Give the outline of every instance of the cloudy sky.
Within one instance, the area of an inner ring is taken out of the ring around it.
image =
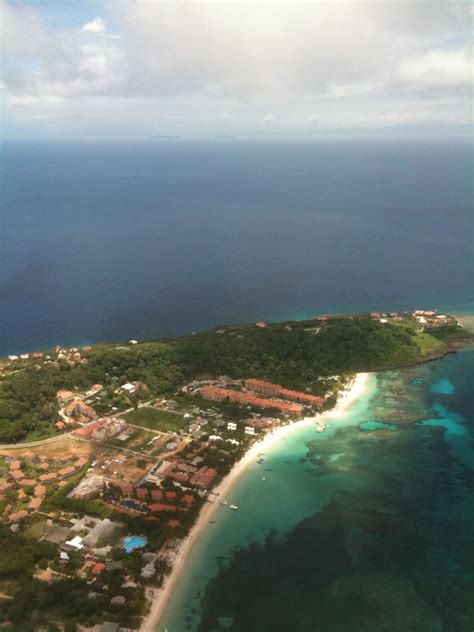
[[[8,136],[130,136],[177,135],[181,136],[314,134],[467,133],[471,122],[472,75],[471,42],[473,11],[471,2],[396,1],[338,2],[229,2],[126,0],[1,0],[1,113],[3,133]]]

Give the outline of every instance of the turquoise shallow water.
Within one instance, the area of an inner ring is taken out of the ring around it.
[[[342,418],[331,420],[331,426],[325,433],[316,433],[313,427],[298,429],[267,451],[264,464],[252,464],[227,499],[240,507],[235,513],[219,507],[213,522],[192,551],[192,559],[177,585],[159,631],[234,632],[299,632],[394,631],[467,632],[474,610],[474,561],[470,536],[474,511],[473,487],[474,465],[472,412],[474,408],[471,382],[474,354],[471,350],[420,367],[372,376],[365,394]]]

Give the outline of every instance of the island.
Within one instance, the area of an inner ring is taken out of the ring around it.
[[[211,331],[167,339],[51,349],[15,355],[0,360],[0,601],[3,630],[62,630],[66,632],[98,626],[105,630],[154,630],[197,533],[203,529],[217,507],[239,510],[225,498],[247,463],[256,460],[268,441],[278,440],[294,423],[314,424],[315,433],[324,432],[328,414],[336,417],[362,390],[366,373],[423,363],[456,351],[473,338],[456,317],[422,309],[411,312],[324,315],[297,321],[220,326]]]

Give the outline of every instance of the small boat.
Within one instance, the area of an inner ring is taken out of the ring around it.
[[[228,504],[229,504],[227,500],[222,500],[221,503],[223,505],[228,506]]]
[[[262,481],[266,481],[266,477],[262,477],[261,479]]]
[[[229,509],[236,510],[238,509],[238,506],[231,504],[229,505]]]

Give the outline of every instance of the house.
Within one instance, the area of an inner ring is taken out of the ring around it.
[[[228,430],[235,431],[237,428],[237,424],[233,422],[228,422],[227,427]]]
[[[57,474],[52,472],[50,473],[41,475],[39,478],[39,480],[43,483],[47,484],[51,482],[57,478]],[[35,482],[34,480],[33,485]]]
[[[56,393],[56,397],[60,404],[65,404],[70,402],[75,399],[75,395],[73,392],[66,390],[60,390]]]
[[[73,539],[68,541],[64,542],[63,547],[67,549],[75,551],[79,551],[83,549],[84,548],[83,539],[83,538],[79,536],[75,536]]]
[[[43,502],[44,499],[41,497],[35,497],[30,501],[28,506],[30,509],[35,510],[39,509],[39,508]]]
[[[179,520],[171,519],[167,521],[167,526],[174,528],[181,526],[181,522]]]
[[[125,383],[125,384],[121,386],[121,389],[125,391],[127,394],[131,395],[135,393],[136,391],[136,386],[130,383]]]
[[[190,494],[186,494],[181,498],[181,502],[185,504],[188,508],[189,507],[193,505],[195,501],[195,497]]]
[[[250,426],[246,426],[244,432],[248,435],[255,435],[255,430],[254,428]]]
[[[76,471],[77,470],[73,467],[72,468],[71,466],[60,469],[58,472],[59,475],[65,478],[72,476]]]
[[[25,478],[19,481],[18,480],[18,484],[24,487],[31,487],[33,486],[38,482],[34,479],[27,479]]]
[[[260,328],[264,328],[268,325],[266,323],[262,321],[258,321],[257,323],[256,321],[256,326]]]
[[[8,518],[10,522],[17,522],[21,520],[27,516],[28,512],[24,510],[22,510],[15,513],[10,514]]]
[[[106,568],[106,565],[103,563],[98,562],[93,566],[92,571],[95,574],[99,574],[103,572]]]

